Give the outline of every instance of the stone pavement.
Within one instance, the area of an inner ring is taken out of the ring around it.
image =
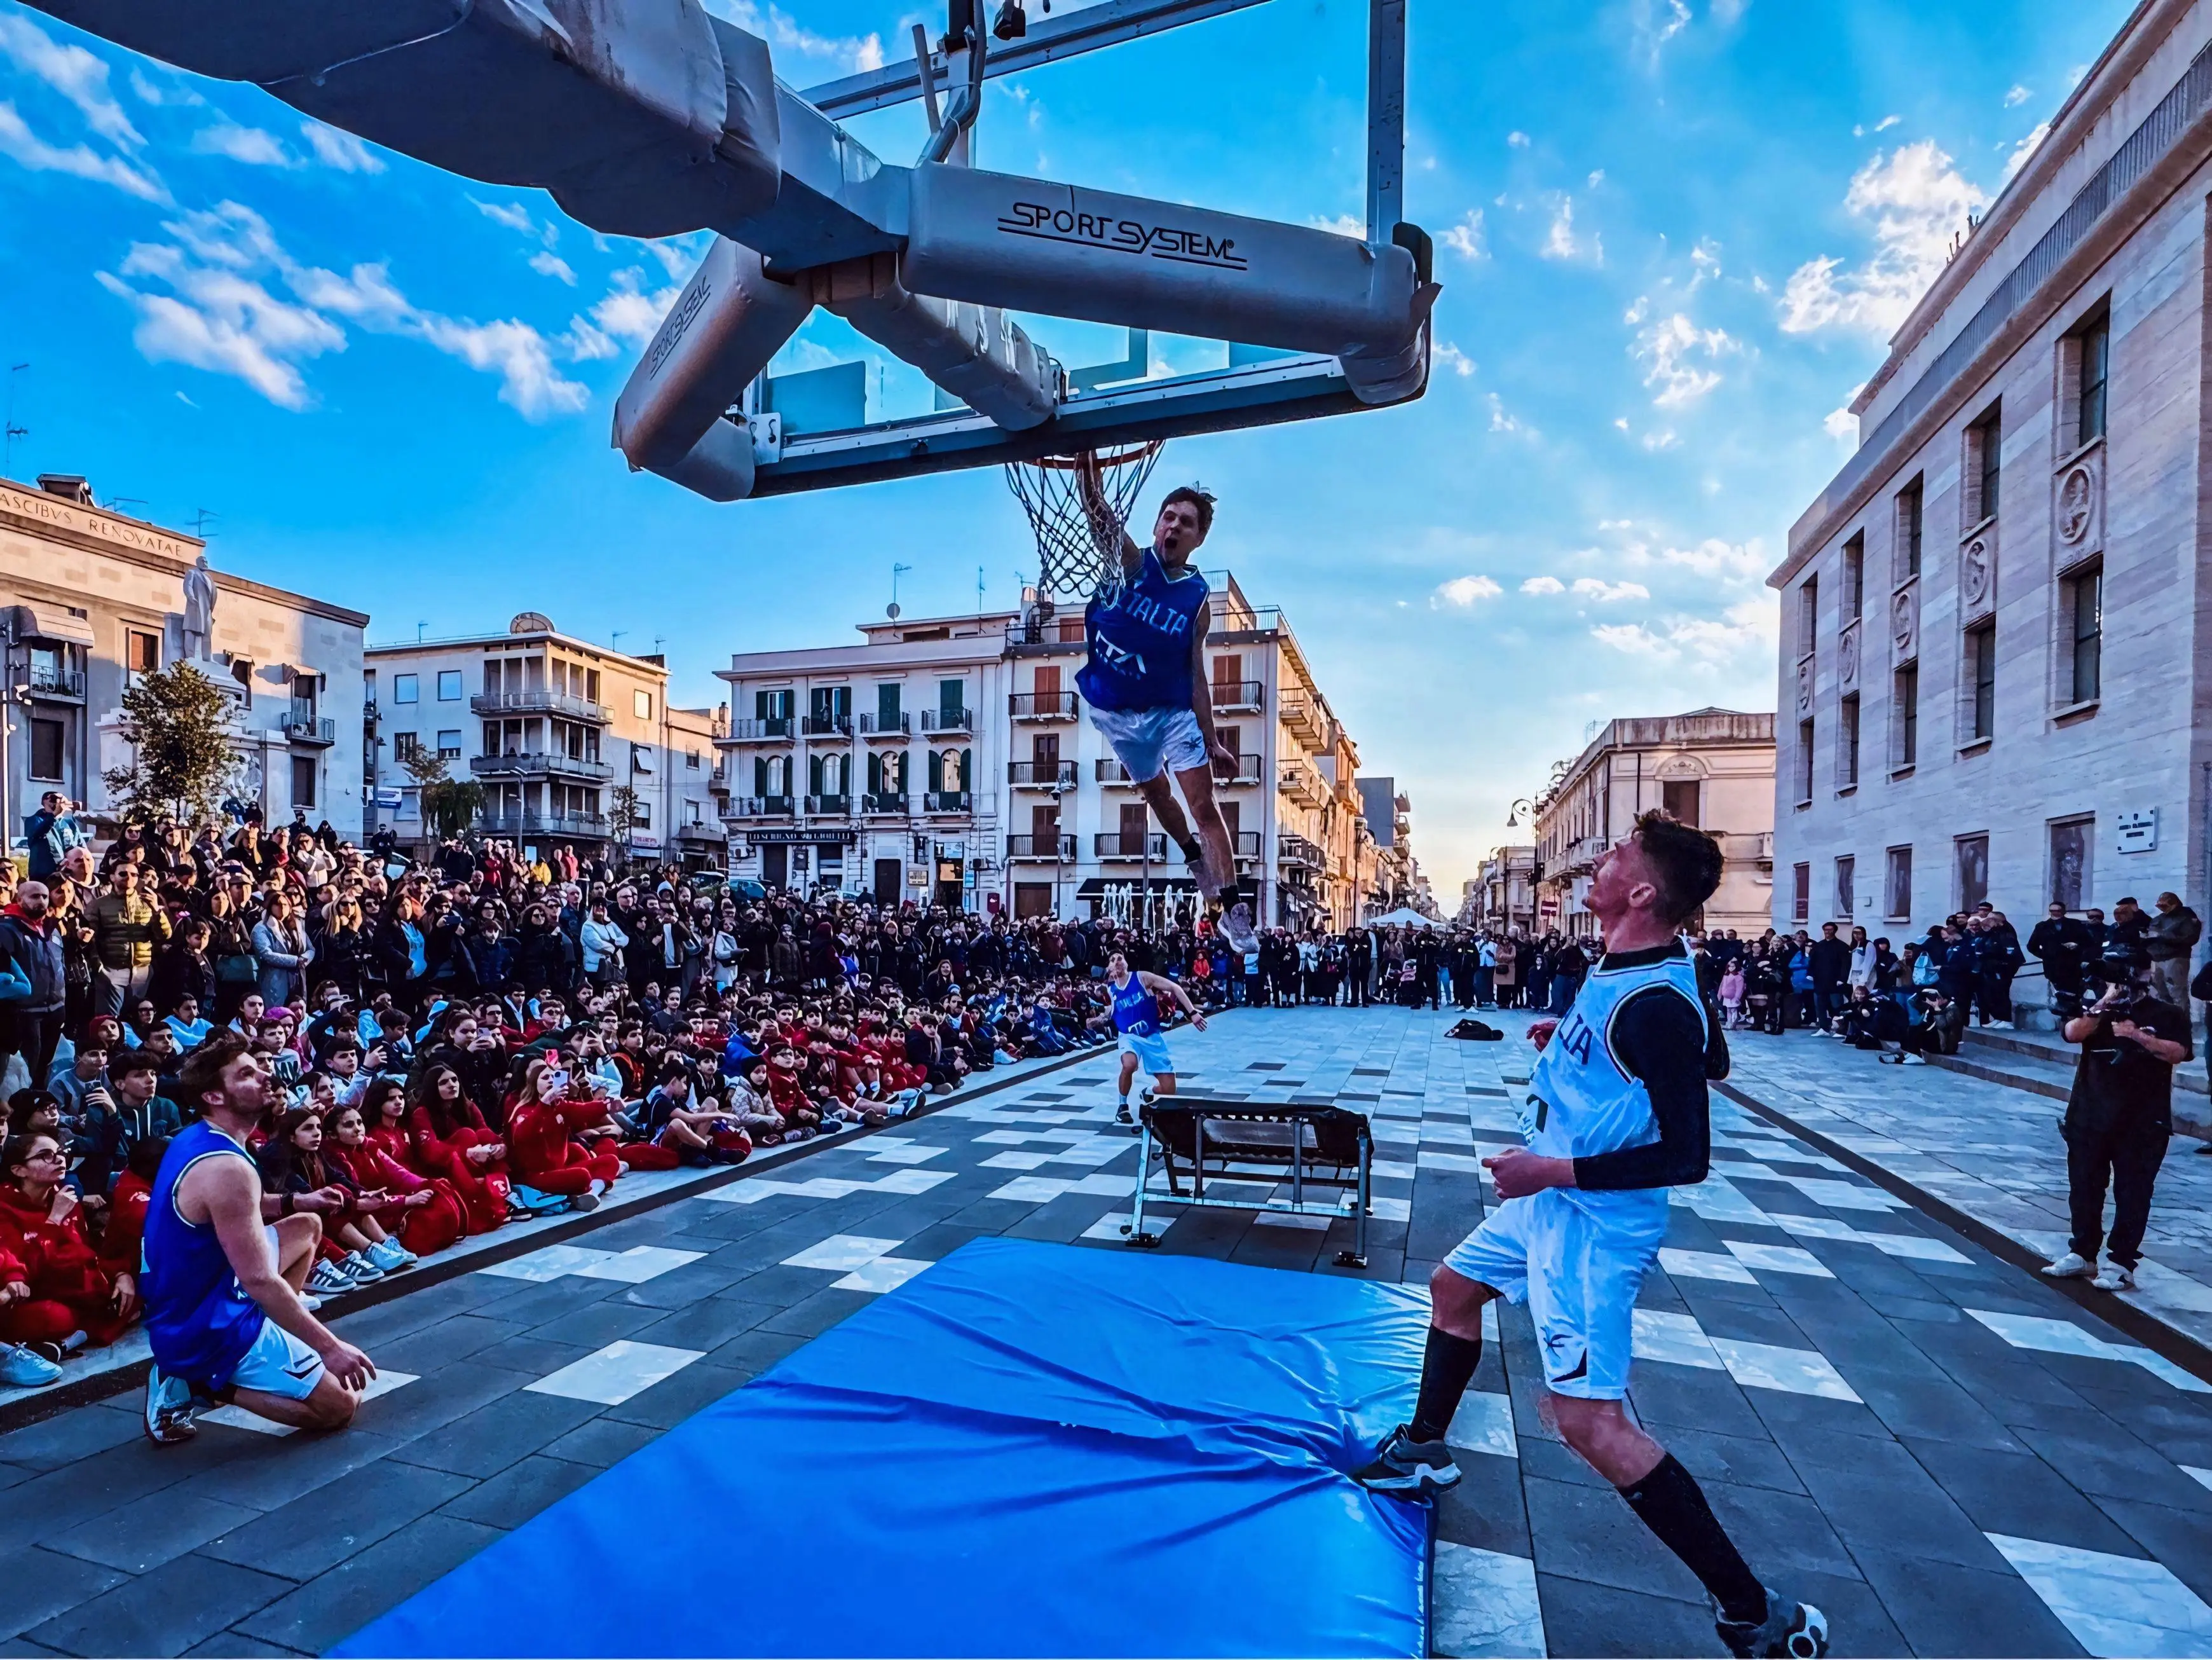
[[[140,1436],[134,1396],[79,1408],[0,1438],[0,1652],[86,1655],[317,1652],[635,1450],[980,1233],[1122,1250],[1134,1144],[1109,1128],[1111,1057],[1101,1056],[486,1267],[345,1317],[338,1328],[376,1357],[386,1385],[345,1434],[311,1439],[213,1420],[189,1446],[155,1450]],[[1698,1475],[1756,1568],[1829,1612],[1839,1654],[2212,1654],[2212,1387],[1756,1116],[1720,1102],[1713,1178],[1678,1195],[1669,1244],[1637,1310],[1636,1409]],[[1443,1654],[1717,1654],[1698,1586],[1540,1421],[1533,1336],[1524,1311],[1507,1307],[1450,1434],[1468,1478],[1440,1503],[1434,1639]],[[1369,1275],[1419,1282],[1486,1207],[1480,1157],[1516,1140],[1511,1107],[1532,1056],[1524,1044],[1448,1041],[1449,1013],[1311,1009],[1239,1012],[1172,1040],[1194,1090],[1245,1097],[1332,1095],[1373,1115],[1381,1163]],[[1349,1222],[1167,1207],[1162,1250],[1327,1274]],[[1746,1068],[1822,1065],[1787,1038]],[[1964,1080],[1915,1069],[1909,1081],[1946,1102]]]
[[[1926,1191],[2046,1259],[2064,1251],[2069,1233],[2065,1152],[2057,1126],[2063,1104],[2047,1097],[1944,1069],[1877,1064],[1871,1054],[1802,1031],[1776,1037],[1749,1031],[1731,1034],[1732,1086]],[[2161,1169],[2136,1290],[2121,1299],[2206,1346],[2212,1347],[2212,1157],[2195,1156],[2205,1141],[2178,1135]]]

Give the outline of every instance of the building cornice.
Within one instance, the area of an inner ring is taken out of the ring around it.
[[[651,662],[555,631],[534,630],[519,634],[508,632],[373,644],[366,647],[365,656],[371,660],[393,660],[410,657],[429,657],[455,651],[501,648],[514,648],[533,644],[555,645],[598,664],[619,666],[642,678],[666,679],[670,672],[665,664]]]

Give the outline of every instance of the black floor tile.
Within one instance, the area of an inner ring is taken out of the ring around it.
[[[532,1456],[517,1462],[442,1505],[439,1514],[503,1529],[515,1528],[589,1481],[600,1472],[589,1466],[549,1456]]]
[[[2123,1555],[2134,1554],[2122,1529],[2038,1456],[2023,1450],[2008,1452],[1932,1439],[1911,1438],[1904,1443],[1910,1452],[1956,1502],[1978,1528],[2015,1536]]]
[[[84,1407],[0,1436],[0,1462],[42,1471],[57,1469],[139,1437],[143,1432],[132,1419]]]
[[[181,1484],[175,1491],[262,1509],[275,1509],[385,1456],[402,1444],[381,1431],[363,1428],[358,1420],[354,1427],[334,1434],[279,1436],[203,1426],[194,1446],[213,1443],[225,1453],[223,1462]],[[384,1407],[428,1385],[428,1379],[370,1404],[363,1412]]]
[[[594,1419],[545,1446],[543,1455],[596,1468],[608,1468],[658,1438],[661,1432],[651,1426],[619,1422],[602,1417]]]
[[[588,1353],[612,1342],[634,1336],[641,1329],[664,1317],[664,1310],[627,1304],[618,1300],[603,1299],[582,1307],[569,1310],[530,1329],[529,1336],[545,1342],[580,1347]]]
[[[2022,1441],[2075,1487],[2090,1495],[2165,1505],[2178,1509],[2196,1509],[2208,1495],[2161,1453],[2151,1448],[2107,1418],[2087,1413],[2075,1425],[2061,1429],[2021,1427],[2016,1432]]]
[[[264,1657],[273,1660],[296,1655],[301,1652],[246,1634],[235,1628],[219,1632],[183,1652],[185,1657],[213,1657],[213,1660],[256,1660]]]
[[[1649,1532],[1619,1494],[1607,1485],[1584,1487],[1524,1475],[1523,1486],[1536,1566],[1540,1574],[1553,1574],[1658,1596],[1702,1602],[1704,1590],[1688,1570]]]
[[[32,1548],[0,1554],[0,1637],[11,1637],[88,1601],[123,1582],[127,1576],[120,1571],[76,1557]]]
[[[492,1401],[522,1388],[528,1380],[507,1369],[477,1365],[473,1359],[446,1366],[420,1377],[419,1381],[374,1402],[375,1432],[403,1441],[437,1429]]]
[[[1866,1372],[1848,1365],[1832,1351],[1826,1352],[1881,1424],[1893,1435],[1943,1440],[1999,1451],[2019,1451],[2021,1444],[1999,1420],[1956,1383],[1939,1374],[1932,1377],[1900,1378],[1893,1375]]]
[[[237,1622],[246,1633],[299,1651],[319,1653],[404,1600],[503,1535],[499,1530],[450,1517],[432,1514]]]
[[[1758,1440],[1769,1440],[1768,1430],[1745,1389],[1723,1371],[1640,1362],[1631,1370],[1631,1402],[1637,1414],[1664,1441],[1675,1427],[1693,1427]]]
[[[370,1339],[362,1344],[379,1368],[406,1371],[423,1377],[525,1333],[529,1328],[520,1322],[483,1316],[459,1315],[429,1323],[391,1340]]]
[[[636,1341],[707,1353],[781,1311],[778,1306],[711,1296],[668,1314],[635,1334]]]
[[[1851,1556],[1814,1498],[1802,1494],[1709,1481],[1700,1483],[1717,1518],[1762,1579],[1782,1586],[1805,1574],[1816,1573],[1854,1580],[1860,1576]]]
[[[1670,1426],[1658,1438],[1700,1481],[1717,1481],[1797,1494],[1806,1491],[1792,1464],[1778,1446],[1765,1438]]]
[[[519,1373],[530,1381],[543,1377],[592,1353],[601,1345],[549,1341],[531,1334],[511,1338],[476,1353],[471,1359],[477,1365]]]
[[[1536,1581],[1547,1650],[1552,1655],[1593,1657],[1662,1656],[1701,1657],[1726,1655],[1701,1596],[1694,1601],[1540,1572]]]
[[[1458,1485],[1437,1496],[1437,1531],[1438,1539],[1528,1559],[1529,1555],[1528,1532],[1517,1459],[1469,1452],[1456,1458],[1463,1477]]]
[[[1911,1554],[1867,1548],[1856,1552],[1861,1570],[1888,1615],[1915,1653],[1968,1660],[2017,1660],[2017,1657],[2071,1657],[2082,1655],[2081,1646],[2028,1585],[1991,1549],[1995,1569],[1970,1567]]]
[[[246,1617],[292,1589],[289,1580],[198,1555],[185,1555],[121,1584],[29,1631],[32,1639],[81,1655],[174,1656]]]
[[[615,1420],[664,1430],[672,1427],[749,1381],[751,1374],[703,1360],[693,1363],[620,1405],[605,1408],[605,1416]]]
[[[313,1492],[201,1546],[199,1554],[276,1574],[296,1582],[309,1580],[412,1523],[469,1487],[469,1477],[386,1459],[372,1463],[345,1479],[341,1502],[331,1493]]]
[[[162,1492],[52,1536],[45,1541],[52,1549],[134,1574],[143,1574],[231,1529],[259,1518],[260,1511],[188,1493]]]
[[[1802,1481],[1830,1524],[1854,1551],[1880,1550],[1970,1566],[1988,1567],[2001,1560],[1972,1520],[1899,1443],[1868,1440],[1849,1466],[1794,1458]]]
[[[544,1394],[519,1391],[495,1401],[431,1433],[411,1441],[394,1455],[399,1462],[483,1480],[550,1444],[601,1412],[599,1404]]]
[[[702,1362],[757,1376],[805,1346],[808,1339],[798,1335],[773,1331],[757,1325],[710,1352]]]
[[[2199,1596],[2212,1602],[2212,1509],[2181,1509],[2165,1505],[2100,1496],[2096,1504],[2124,1529],[2130,1538],[2171,1570]]]
[[[759,1329],[812,1339],[875,1300],[873,1294],[865,1292],[835,1289],[830,1283],[831,1276],[815,1270],[818,1288],[811,1295],[775,1312],[759,1323]]]

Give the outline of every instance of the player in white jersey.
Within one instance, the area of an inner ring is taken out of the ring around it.
[[[1726,1042],[1706,1011],[1679,930],[1717,887],[1723,860],[1714,838],[1654,811],[1598,865],[1585,902],[1602,928],[1607,951],[1563,1018],[1534,1023],[1528,1033],[1540,1051],[1522,1115],[1526,1147],[1486,1159],[1501,1202],[1431,1275],[1432,1314],[1415,1412],[1353,1478],[1374,1489],[1413,1498],[1459,1480],[1444,1434],[1480,1359],[1483,1304],[1499,1296],[1528,1304],[1541,1349],[1550,1402],[1561,1438],[1619,1489],[1639,1517],[1698,1577],[1711,1596],[1718,1635],[1733,1655],[1813,1657],[1826,1653],[1827,1626],[1820,1611],[1764,1586],[1721,1528],[1692,1475],[1626,1410],[1637,1293],[1667,1234],[1669,1187],[1704,1181],[1710,1157],[1708,1079],[1727,1073]]]

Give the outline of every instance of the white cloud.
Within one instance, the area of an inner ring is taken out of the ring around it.
[[[1693,270],[1692,279],[1684,290],[1686,294],[1693,293],[1708,281],[1717,279],[1722,272],[1718,254],[1718,246],[1709,238],[1702,238],[1692,248],[1690,256]]]
[[[1445,605],[1463,609],[1470,608],[1480,601],[1497,597],[1503,592],[1499,585],[1487,575],[1470,575],[1449,580],[1437,587],[1430,602],[1432,609]]]
[[[1656,70],[1662,49],[1690,24],[1692,15],[1685,0],[1633,0],[1630,14],[1636,46],[1649,65]]]
[[[119,146],[137,146],[144,142],[108,88],[108,64],[83,47],[57,41],[28,19],[12,10],[0,13],[0,53],[53,88],[77,108],[96,134]]]
[[[1506,411],[1501,398],[1493,392],[1486,396],[1491,415],[1489,428],[1492,432],[1513,433],[1524,430],[1522,423]]]
[[[793,54],[823,60],[855,72],[882,68],[885,59],[880,36],[873,33],[856,37],[827,37],[805,29],[774,3],[764,8],[751,0],[709,0],[708,9],[754,33],[767,39],[776,55]]]
[[[357,264],[346,274],[301,264],[285,251],[262,216],[233,201],[210,211],[187,213],[163,226],[173,241],[135,245],[116,274],[99,273],[101,284],[132,306],[141,319],[133,340],[149,361],[173,361],[238,377],[279,406],[301,410],[313,400],[299,365],[348,344],[343,323],[420,342],[501,380],[501,398],[532,421],[583,409],[588,389],[560,375],[546,342],[532,325],[513,319],[480,323],[418,308],[393,284],[381,265]],[[289,301],[271,292],[271,282],[289,291]]]
[[[1690,548],[1664,547],[1656,556],[1664,563],[1681,566],[1705,578],[1738,581],[1755,581],[1763,575],[1767,562],[1762,543],[1755,538],[1738,545],[1715,538],[1707,538]]]
[[[485,217],[526,235],[537,236],[538,233],[536,222],[528,211],[519,204],[486,202],[471,197],[471,200]]]
[[[2027,101],[2032,94],[2030,89],[2023,84],[2015,83],[2006,93],[2002,100],[2003,106],[2008,108],[2014,107]]]
[[[590,322],[600,333],[641,350],[648,343],[665,313],[683,290],[681,283],[649,293],[643,287],[644,273],[635,266],[616,272],[609,292],[591,308]]]
[[[340,172],[374,174],[386,171],[386,162],[356,136],[310,119],[301,121],[301,132],[321,165]]]
[[[1312,228],[1359,240],[1365,240],[1366,230],[1364,222],[1356,215],[1346,213],[1332,216],[1311,216],[1308,222]]]
[[[1595,232],[1584,238],[1574,230],[1572,198],[1563,194],[1558,198],[1554,216],[1540,253],[1545,258],[1568,261],[1587,257],[1594,263],[1602,264],[1601,240]]]
[[[49,144],[32,131],[11,102],[0,100],[0,152],[30,171],[59,173],[110,185],[148,201],[167,202],[169,193],[156,176],[114,156],[103,155],[82,143],[64,148]]]
[[[1839,257],[1823,255],[1802,264],[1787,281],[1781,303],[1781,326],[1786,332],[1804,333],[1836,326],[1885,338],[1891,335],[1945,265],[1952,239],[1972,213],[1986,205],[1987,195],[1957,172],[1951,157],[1930,140],[1922,140],[1875,156],[1852,178],[1844,204],[1855,217],[1871,222],[1875,251],[1856,270],[1845,270]]]
[[[2050,132],[2050,123],[2045,122],[2039,124],[2018,143],[2008,156],[2002,173],[2002,180],[2008,183],[2039,148]]]
[[[154,82],[139,67],[133,67],[130,75],[130,85],[134,94],[142,101],[155,106],[202,106],[207,102],[204,98],[187,86],[164,87]]]
[[[1734,660],[1771,654],[1778,638],[1778,610],[1771,599],[1752,599],[1728,607],[1717,618],[1681,615],[1651,625],[1636,623],[1595,625],[1590,633],[1599,642],[1627,654],[1643,656],[1662,664],[1679,663],[1686,658],[1693,666],[1711,668]]]
[[[1638,441],[1646,452],[1655,453],[1675,447],[1679,442],[1677,435],[1670,428],[1647,432]]]
[[[1859,431],[1858,417],[1845,405],[1831,411],[1823,420],[1823,429],[1831,437],[1856,445]]]
[[[1588,187],[1595,189],[1602,184],[1606,177],[1605,170],[1601,168],[1591,171],[1587,176],[1586,182]]]
[[[694,249],[687,240],[654,240],[645,243],[648,253],[657,259],[670,277],[679,282],[687,281],[705,252],[703,248]]]
[[[1555,595],[1565,592],[1565,586],[1558,579],[1547,575],[1525,579],[1520,585],[1519,591],[1524,594],[1539,596]]]
[[[1721,328],[1699,330],[1685,313],[1678,313],[1655,319],[1644,327],[1630,347],[1630,355],[1645,366],[1644,386],[1654,390],[1653,404],[1659,408],[1681,408],[1701,399],[1721,384],[1722,376],[1713,365],[1722,357],[1741,350],[1739,344]]]
[[[198,132],[191,140],[191,149],[197,153],[221,155],[249,165],[292,168],[304,165],[275,135],[263,130],[226,121]]]
[[[1477,368],[1476,362],[1451,342],[1437,341],[1432,348],[1432,358],[1435,365],[1448,368],[1459,377],[1467,378],[1474,374]]]
[[[1510,148],[1524,149],[1529,148],[1532,141],[1528,133],[1516,130],[1508,133],[1506,141]]]
[[[1469,210],[1459,222],[1446,230],[1441,239],[1445,245],[1468,261],[1480,261],[1486,257],[1484,214],[1480,207]]]
[[[532,257],[528,263],[533,271],[572,287],[575,285],[577,279],[574,271],[566,262],[549,251],[542,250]]]
[[[1733,27],[1749,8],[1752,0],[1712,0],[1710,15],[1715,23],[1723,27]]]
[[[1633,582],[1608,583],[1595,577],[1583,577],[1576,580],[1570,589],[1575,595],[1608,604],[1626,599],[1650,598],[1650,589],[1640,584]]]

